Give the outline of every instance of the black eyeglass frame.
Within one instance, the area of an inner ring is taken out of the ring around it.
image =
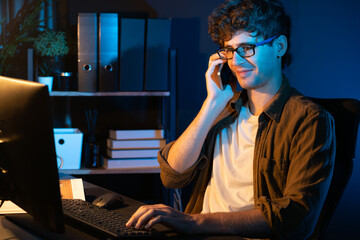
[[[245,58],[251,57],[255,55],[255,47],[263,45],[272,42],[275,38],[276,40],[277,36],[274,36],[258,43],[252,44],[243,44],[239,45],[236,49],[226,48],[220,48],[216,50],[216,52],[222,60],[230,60],[233,58],[235,50],[237,52],[240,57]],[[232,53],[232,57],[230,58],[225,58],[221,56],[221,51],[225,51],[226,50],[230,50]],[[245,56],[245,55],[238,51],[240,48],[244,50],[245,53],[250,50],[252,50],[252,54],[250,55]],[[243,49],[245,48],[250,48],[247,50]]]

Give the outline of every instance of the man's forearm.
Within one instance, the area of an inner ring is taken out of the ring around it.
[[[196,222],[195,233],[210,234],[234,234],[245,237],[264,238],[271,238],[272,232],[263,215],[259,209],[252,210],[239,212],[214,213],[204,214],[199,214],[193,215]]]
[[[183,172],[194,164],[198,157],[208,132],[216,118],[224,108],[224,104],[219,104],[215,101],[207,99],[204,103],[200,111],[194,120],[179,138],[173,145],[170,150],[167,161],[172,168],[178,172]]]

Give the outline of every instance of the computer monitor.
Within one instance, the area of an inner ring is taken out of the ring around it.
[[[40,226],[54,232],[64,232],[64,224],[59,183],[56,154],[54,139],[49,93],[46,85],[33,82],[0,76],[0,185],[2,185],[0,197],[7,197],[33,217],[33,221]]]

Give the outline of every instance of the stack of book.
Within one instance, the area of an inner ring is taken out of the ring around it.
[[[164,133],[163,129],[148,129],[144,130],[110,130],[109,134],[109,138],[107,140],[107,156],[104,160],[104,167],[109,169],[114,168],[123,168],[146,167],[158,167],[157,156],[159,150],[166,144],[166,140],[164,138]]]

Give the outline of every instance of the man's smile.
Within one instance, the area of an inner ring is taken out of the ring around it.
[[[237,69],[234,71],[236,75],[243,78],[243,77],[247,77],[248,76],[252,73],[253,69]]]

